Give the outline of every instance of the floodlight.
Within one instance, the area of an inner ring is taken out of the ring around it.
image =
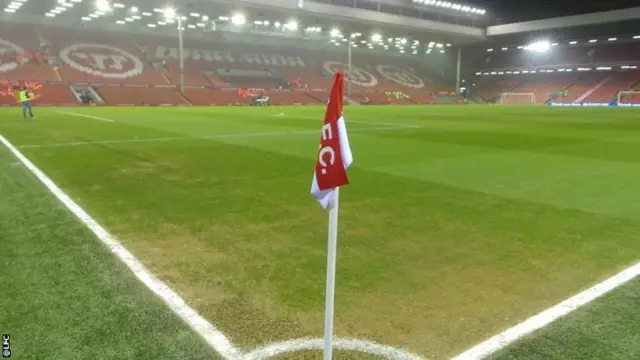
[[[382,40],[382,36],[380,34],[376,33],[374,34],[373,34],[371,38],[372,40],[372,41],[376,42],[380,42]]]
[[[596,43],[597,41],[597,39],[591,39],[590,38],[589,43]]]
[[[200,14],[196,13],[190,13],[190,16],[198,18],[196,17],[200,17]]]
[[[164,14],[165,18],[170,19],[174,19],[176,16],[176,11],[174,8],[168,7],[164,10]]]
[[[407,40],[406,38],[403,38],[400,40],[401,44],[404,44],[402,45],[406,44]]]
[[[110,5],[108,0],[96,0],[96,8],[101,11],[106,11],[110,10]]]
[[[609,38],[608,41],[615,41],[618,39],[615,37],[611,37],[613,38]]]
[[[542,53],[548,51],[551,45],[548,41],[538,41],[524,47],[525,50],[535,52]]]
[[[65,0],[58,0],[56,1],[60,4],[63,4],[67,1]]]
[[[139,9],[138,8],[134,6],[134,7],[131,8],[131,12],[134,13],[138,13]]]
[[[336,37],[340,34],[340,30],[336,28],[335,28],[330,31],[331,38],[332,37]]]
[[[292,20],[285,24],[285,28],[289,29],[290,30],[294,31],[298,29],[298,25],[296,21],[294,20]]]
[[[243,14],[237,13],[232,16],[231,19],[232,24],[237,25],[242,25],[246,23],[246,18]]]
[[[156,26],[156,24],[150,24],[152,23],[146,25],[151,28],[155,28]]]
[[[207,21],[209,20],[209,16],[205,15],[201,17],[202,20]]]
[[[574,45],[578,43],[577,41],[570,41],[569,43],[570,45]]]

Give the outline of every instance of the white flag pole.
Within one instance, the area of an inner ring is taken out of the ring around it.
[[[324,360],[332,360],[334,307],[335,291],[336,261],[337,245],[338,216],[339,194],[339,189],[337,186],[333,192],[333,197],[331,201],[329,215],[328,238],[327,268],[326,289],[325,311],[324,356]]]

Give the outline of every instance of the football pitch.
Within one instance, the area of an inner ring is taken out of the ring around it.
[[[6,141],[0,148],[0,332],[10,334],[12,358],[23,359],[311,359],[321,359],[325,287],[327,215],[309,193],[325,108],[311,107],[256,107],[36,108],[36,121],[24,121],[18,108],[0,109],[0,134]],[[470,106],[345,106],[345,117],[354,158],[349,185],[341,190],[335,311],[336,359],[449,359],[627,268],[640,273],[640,114],[637,109]],[[640,278],[633,279],[574,312],[490,355],[495,359],[640,359]],[[117,256],[126,258],[130,267],[142,263],[147,270],[132,271]],[[155,288],[159,280],[171,289]]]

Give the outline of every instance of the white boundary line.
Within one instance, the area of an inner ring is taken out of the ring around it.
[[[4,137],[0,134],[0,141],[27,169],[33,173],[56,198],[95,234],[97,238],[109,248],[111,252],[115,255],[150,289],[158,296],[181,318],[215,350],[226,359],[233,359],[238,358],[240,353],[225,335],[187,305],[185,301],[181,298],[165,284],[148,271],[141,262],[137,259],[113,236],[76,203],[47,176],[40,170]]]
[[[115,120],[107,118],[79,113],[67,111],[57,111],[58,113],[63,114],[86,118],[107,122],[115,122]]]
[[[256,349],[244,355],[244,360],[262,360],[293,352],[315,350],[322,350],[324,347],[324,338],[302,338],[270,344]],[[356,351],[370,354],[390,360],[424,360],[422,357],[403,350],[365,340],[336,338],[334,341],[334,348],[337,349],[351,351]]]
[[[347,117],[345,121],[346,124],[352,123],[356,123],[373,125],[394,127],[409,128],[419,128],[422,127],[418,125],[399,123],[384,123],[363,121],[357,120],[353,120]],[[283,117],[289,119],[313,120],[317,122],[321,121],[323,117],[301,116],[296,116],[296,115],[289,117],[284,113],[273,115],[275,117]]]
[[[44,144],[30,144],[18,146],[16,148],[37,148],[54,147],[73,146],[90,145],[109,144],[128,143],[151,142],[173,141],[186,140],[199,140],[216,139],[233,138],[256,137],[281,136],[306,135],[313,134],[318,134],[318,130],[303,130],[301,131],[273,132],[247,133],[241,133],[221,134],[208,136],[188,137],[190,136],[176,137],[154,138],[111,140],[76,142],[71,142]],[[350,130],[349,133],[361,133],[383,131],[402,130],[413,129],[413,127],[395,126],[390,125],[383,127],[361,128]]]
[[[611,277],[542,312],[497,335],[496,335],[453,358],[452,360],[472,360],[484,358],[504,348],[525,336],[545,327],[549,324],[604,295],[614,289],[632,280],[640,275],[640,262],[639,262]]]

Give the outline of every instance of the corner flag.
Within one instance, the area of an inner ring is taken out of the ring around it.
[[[353,162],[353,158],[349,144],[343,113],[343,97],[344,75],[343,71],[338,71],[335,75],[328,103],[321,135],[320,145],[314,174],[311,187],[311,193],[324,209],[329,208],[328,245],[327,259],[324,342],[324,360],[332,360],[334,306],[338,219],[338,209],[339,187],[349,183],[346,170]]]
[[[321,133],[320,147],[311,188],[311,194],[316,198],[323,208],[327,208],[331,201],[336,188],[349,183],[346,171],[353,161],[343,114],[343,97],[344,75],[343,71],[338,71],[335,75],[325,115],[324,123]]]

